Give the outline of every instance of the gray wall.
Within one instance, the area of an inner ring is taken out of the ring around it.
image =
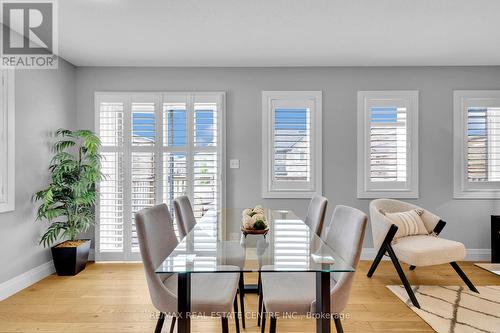
[[[77,68],[77,123],[80,128],[94,128],[94,105],[93,95],[95,91],[170,91],[223,90],[227,92],[227,158],[238,158],[242,161],[240,169],[227,169],[227,207],[242,207],[259,203],[276,208],[292,208],[300,214],[305,214],[308,200],[297,199],[285,200],[261,199],[260,193],[261,121],[261,90],[323,90],[323,183],[324,195],[330,199],[329,215],[335,204],[347,204],[367,211],[369,200],[356,199],[356,94],[358,90],[375,90],[414,89],[420,92],[420,199],[411,201],[438,214],[450,223],[444,231],[444,236],[464,242],[469,249],[490,248],[489,217],[495,203],[491,200],[456,200],[452,199],[453,185],[452,126],[452,90],[457,89],[500,89],[500,67],[461,67],[431,68],[413,68]],[[365,247],[372,247],[371,235],[367,234]],[[238,231],[238,222],[233,222],[228,231]]]
[[[53,132],[59,127],[74,128],[76,120],[75,97],[75,68],[61,59],[58,70],[18,70],[15,74],[15,115],[16,179],[15,183],[16,199],[15,211],[6,213],[0,213],[0,262],[2,266],[0,270],[0,283],[51,260],[50,250],[42,248],[38,243],[45,226],[40,222],[34,223],[35,206],[31,201],[31,197],[35,191],[42,189],[48,182],[49,178],[47,170],[51,156],[49,143]]]

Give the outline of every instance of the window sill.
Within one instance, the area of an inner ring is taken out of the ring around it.
[[[358,199],[374,199],[387,198],[410,199],[418,199],[419,195],[418,191],[362,191],[358,191],[357,196]]]

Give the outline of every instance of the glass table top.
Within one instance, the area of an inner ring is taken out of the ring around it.
[[[218,233],[217,223],[211,222],[210,211],[178,245],[172,253],[166,257],[156,270],[156,273],[175,273],[232,272],[255,272],[259,271],[272,272],[354,272],[354,268],[349,265],[327,245],[299,218],[291,211],[266,209],[266,217],[270,228],[266,235],[245,235],[241,232],[230,237]],[[224,209],[218,215],[212,214],[212,219],[225,219],[227,225],[241,225],[242,209]]]

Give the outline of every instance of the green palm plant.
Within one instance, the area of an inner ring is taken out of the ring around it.
[[[79,130],[73,131],[65,129],[60,129],[55,132],[57,140],[53,146],[54,155],[50,163],[51,181],[47,188],[37,192],[33,197],[34,201],[42,201],[36,213],[36,220],[45,220],[49,221],[49,226],[39,242],[45,246],[49,246],[60,238],[74,241],[78,234],[87,230],[94,222],[94,207],[96,199],[96,182],[104,177],[100,170],[102,157],[99,153],[101,145],[100,139],[90,130]]]

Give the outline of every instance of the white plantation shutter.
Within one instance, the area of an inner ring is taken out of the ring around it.
[[[277,198],[310,197],[316,193],[321,194],[322,177],[321,118],[322,92],[274,92],[268,91],[263,93],[263,180],[262,187],[263,197]]]
[[[100,248],[104,251],[123,251],[124,237],[124,227],[123,223],[124,211],[124,201],[123,197],[124,193],[123,184],[124,184],[123,171],[123,152],[102,152],[103,158],[101,171],[107,176],[100,182],[99,191],[100,195],[99,210],[99,226]]]
[[[311,110],[308,108],[295,109],[285,108],[274,109],[274,129],[273,133],[274,149],[273,181],[306,182],[310,182],[311,174],[311,145],[311,137],[310,118]]]
[[[205,230],[195,237],[216,239],[219,231],[224,227],[221,223],[219,211],[222,205],[223,145],[223,121],[224,93],[185,94],[123,93],[115,94],[96,94],[96,127],[103,143],[102,152],[104,158],[102,171],[107,176],[99,185],[99,199],[97,211],[98,226],[96,230],[97,248],[96,260],[136,260],[140,259],[134,216],[137,211],[163,202],[167,204],[174,219],[173,199],[184,194],[190,197],[198,222],[203,222]],[[177,233],[177,226],[174,222],[174,227]]]
[[[145,208],[151,207],[156,204],[156,190],[157,186],[156,182],[155,165],[155,154],[150,152],[132,152],[131,165],[131,208],[132,218],[131,249],[136,252],[140,250],[139,249],[135,224],[135,213]]]
[[[407,134],[407,109],[394,107],[371,107],[370,112],[370,182],[406,182],[407,178],[407,161],[408,157]]]
[[[455,133],[460,134],[455,136],[455,168],[454,197],[459,198],[498,198],[500,194],[500,91],[454,91],[454,117]]]
[[[487,180],[493,182],[500,182],[500,102],[498,107],[487,108],[487,144],[488,148],[486,160],[487,160],[488,176]]]
[[[358,197],[363,198],[389,197],[408,198],[418,197],[418,91],[373,91],[371,92],[358,92]]]
[[[274,239],[274,261],[273,265],[278,269],[291,268],[298,270],[308,269],[308,260],[310,256],[310,229],[300,220],[275,219],[272,226]]]
[[[467,140],[468,147],[467,152],[467,175],[469,182],[479,182],[500,181],[500,108],[490,107],[473,107],[468,109]]]
[[[124,249],[124,239],[125,235],[124,222],[124,154],[124,112],[126,105],[125,100],[120,98],[114,98],[98,104],[98,134],[102,143],[102,172],[106,177],[100,181],[98,188],[99,194],[99,203],[96,215],[99,222],[96,228],[100,249],[103,251],[114,253],[121,253]]]

